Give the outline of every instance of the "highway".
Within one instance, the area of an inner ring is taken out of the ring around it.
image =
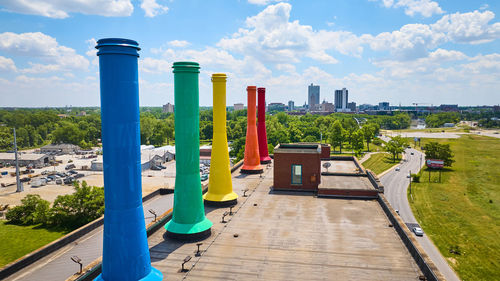
[[[409,173],[416,173],[419,171],[425,160],[425,156],[420,152],[414,149],[406,149],[405,153],[406,159],[398,166],[401,170],[397,172],[395,168],[381,177],[381,181],[385,188],[385,196],[394,209],[398,210],[401,217],[405,223],[417,223],[409,205],[407,195],[407,189],[410,182]],[[415,236],[422,247],[448,281],[460,280],[456,274],[451,268],[430,239],[425,235],[422,237]]]

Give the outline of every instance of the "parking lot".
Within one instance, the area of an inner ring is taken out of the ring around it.
[[[8,174],[0,176],[0,205],[19,205],[21,200],[28,194],[38,194],[44,199],[53,202],[58,195],[72,194],[74,189],[68,179],[64,184],[64,179],[70,176],[75,180],[81,181],[85,181],[92,186],[104,186],[104,180],[102,171],[90,171],[92,160],[102,161],[102,157],[100,154],[95,158],[88,158],[88,155],[60,155],[55,157],[56,161],[62,162],[55,166],[49,166],[38,169],[32,169],[33,172],[28,174],[20,174],[20,178],[25,180],[30,179],[29,182],[23,182],[24,191],[20,193],[16,192],[16,186],[15,167],[8,167],[0,168],[0,171]],[[175,181],[175,160],[161,164],[167,169],[155,170],[147,170],[142,172],[142,188],[143,196],[152,192],[160,188],[173,188]],[[26,167],[21,167],[20,172],[26,171]],[[69,165],[75,165],[70,169],[65,168]],[[48,180],[49,175],[51,179]]]

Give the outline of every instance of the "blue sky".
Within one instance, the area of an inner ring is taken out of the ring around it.
[[[53,106],[99,106],[98,60],[94,48],[96,39],[110,37],[121,37],[138,41],[142,49],[139,63],[140,101],[143,106],[158,106],[173,101],[173,85],[172,62],[191,59],[200,63],[200,105],[212,105],[210,74],[223,71],[229,75],[227,104],[246,103],[246,85],[255,85],[267,88],[267,102],[286,102],[293,99],[297,105],[307,100],[307,85],[313,83],[321,86],[320,99],[333,102],[334,89],[348,88],[350,101],[375,104],[381,101],[406,105],[413,103],[476,105],[500,104],[500,1],[367,0],[335,1],[211,0],[44,0],[30,1],[0,0],[0,106],[38,107]]]

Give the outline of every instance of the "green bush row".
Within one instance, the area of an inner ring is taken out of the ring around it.
[[[94,187],[88,186],[84,180],[81,185],[75,182],[75,192],[72,194],[58,196],[51,207],[49,202],[43,199],[38,194],[30,194],[20,201],[22,204],[11,209],[6,214],[6,218],[10,223],[17,224],[31,225],[40,224],[48,226],[54,226],[73,229],[79,227],[96,219],[103,215],[104,211],[104,189],[100,187]]]

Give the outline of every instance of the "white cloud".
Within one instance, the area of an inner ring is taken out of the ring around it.
[[[438,49],[435,51],[430,53],[425,57],[410,61],[386,60],[374,61],[373,64],[378,67],[382,68],[382,72],[388,77],[395,78],[402,78],[409,77],[417,73],[421,73],[423,74],[432,72],[441,67],[446,63],[464,60],[468,58],[464,53],[453,50]]]
[[[36,15],[60,19],[69,17],[69,13],[78,13],[90,15],[97,15],[111,17],[131,16],[133,10],[133,6],[130,0],[58,0],[42,0],[32,1],[6,0],[2,0],[0,4],[5,10],[16,13]]]
[[[190,45],[191,44],[187,41],[183,40],[173,40],[169,42],[168,41],[168,46],[169,45],[173,47],[186,47]]]
[[[157,0],[142,0],[141,6],[140,6],[145,12],[145,16],[148,17],[154,17],[158,15],[166,13],[168,11],[168,7],[157,3]]]
[[[246,19],[246,28],[241,28],[229,38],[223,38],[216,45],[226,50],[249,56],[255,57],[264,62],[273,63],[298,63],[302,57],[308,57],[320,62],[331,64],[339,62],[327,52],[330,51],[337,51],[343,54],[358,55],[362,52],[361,40],[350,32],[342,31],[314,31],[311,26],[306,25],[302,25],[297,21],[290,21],[290,13],[292,6],[287,3],[277,3],[279,4],[267,6],[261,13]]]
[[[0,72],[16,72],[17,70],[17,69],[13,60],[12,59],[1,56],[0,57]]]
[[[370,46],[374,51],[380,51],[389,50],[393,56],[403,60],[413,59],[426,56],[429,49],[435,48],[440,44],[446,41],[445,34],[440,32],[434,32],[429,25],[421,24],[406,24],[399,30],[391,32],[384,32],[379,34],[374,37],[370,35],[363,35],[362,37]]]
[[[432,29],[437,32],[442,32],[447,34],[448,40],[461,43],[472,43],[472,44],[488,42],[500,38],[500,23],[497,22],[490,25],[489,22],[495,18],[495,14],[490,11],[479,12],[478,10],[473,12],[465,13],[457,13],[444,16],[434,24],[431,25]]]
[[[488,24],[496,16],[490,11],[481,12],[475,11],[470,13],[457,13],[444,16],[433,24],[409,24],[405,25],[399,30],[381,33],[375,36],[369,35],[362,35],[361,37],[374,51],[383,51],[388,50],[395,58],[403,60],[409,60],[428,56],[428,51],[437,48],[438,46],[448,42],[467,43],[475,44],[489,42],[500,37],[500,23]]]
[[[294,73],[296,71],[296,67],[292,64],[277,64],[276,67],[278,70],[290,73]]]
[[[75,50],[66,46],[62,46],[57,43],[56,39],[40,32],[30,33],[24,33],[18,34],[10,32],[0,33],[0,50],[15,56],[24,56],[39,60],[44,63],[30,62],[31,68],[22,70],[29,73],[43,73],[51,71],[64,70],[87,70],[89,63],[87,59],[82,56],[77,54]]]
[[[286,0],[249,0],[247,1],[251,4],[262,5],[267,5],[273,2],[279,2],[288,1]]]
[[[141,70],[147,73],[157,74],[162,73],[168,73],[172,71],[172,64],[166,61],[166,60],[150,58],[148,57],[149,58],[145,58],[140,61],[139,66]]]
[[[416,14],[420,14],[424,17],[430,17],[435,14],[441,14],[445,12],[441,8],[437,2],[429,0],[399,0],[395,2],[394,0],[369,0],[372,1],[381,1],[383,6],[387,8],[391,8],[392,7],[397,8],[401,7],[405,9],[405,14],[411,16],[415,16]]]

